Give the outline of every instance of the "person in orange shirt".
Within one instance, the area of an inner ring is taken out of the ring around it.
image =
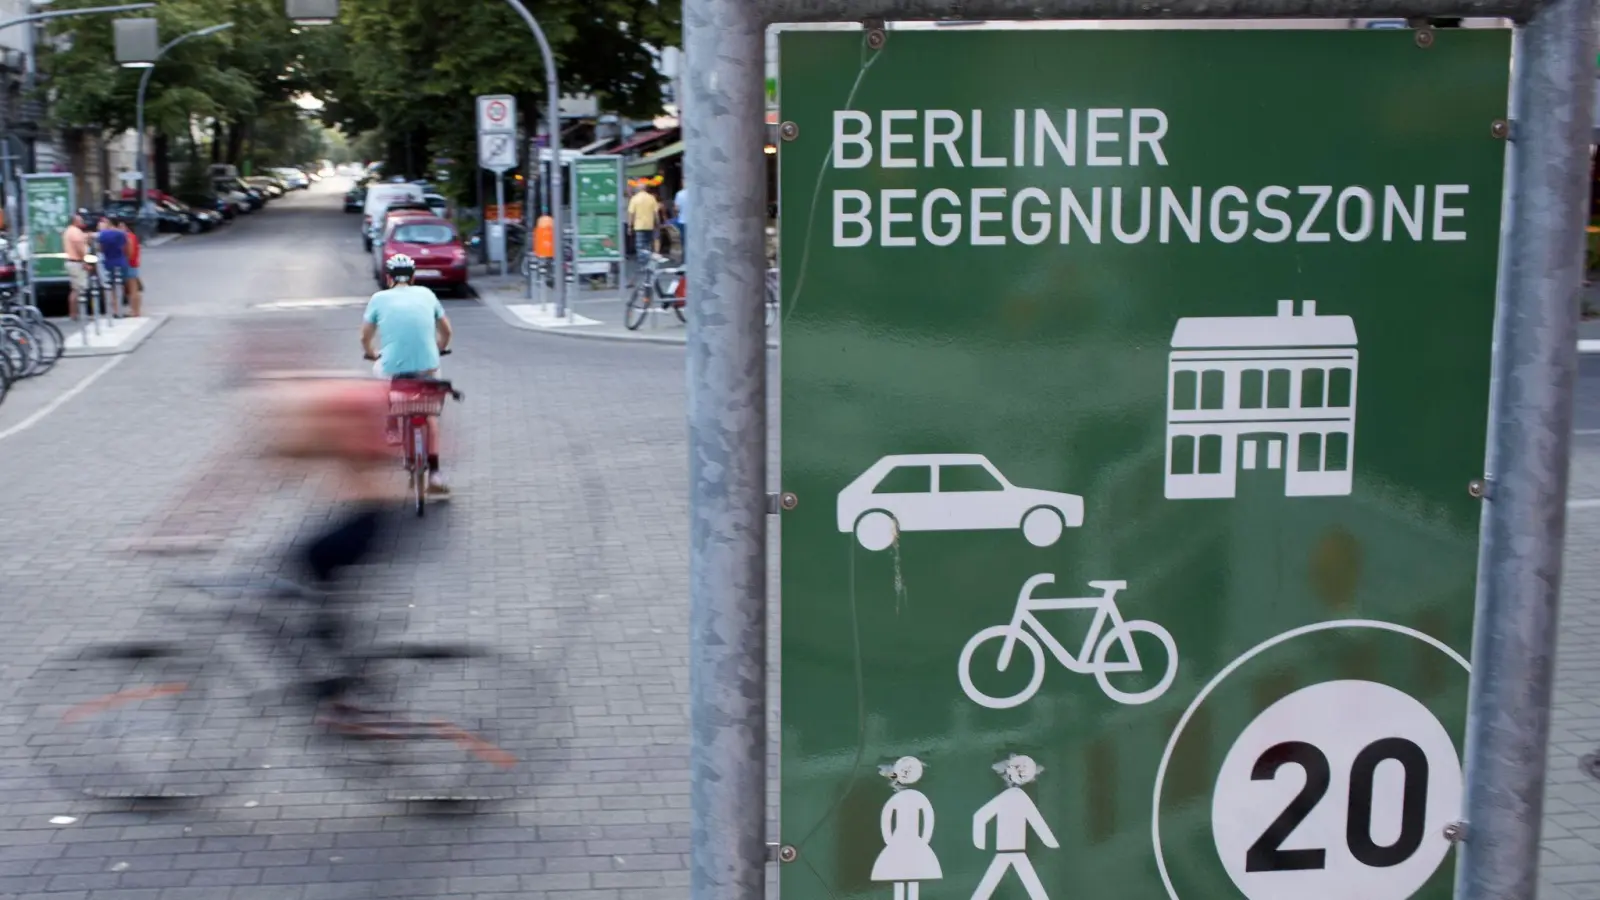
[[[140,275],[141,246],[138,236],[127,220],[119,220],[117,227],[127,235],[127,246],[126,255],[128,262],[124,287],[126,300],[130,308],[130,315],[135,318],[142,316],[142,282]]]

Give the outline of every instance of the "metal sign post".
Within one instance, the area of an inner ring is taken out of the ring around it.
[[[496,212],[494,221],[487,223],[488,261],[499,263],[499,275],[507,275],[504,173],[517,166],[518,157],[516,137],[516,99],[510,95],[481,95],[476,98],[477,139],[480,167],[495,172]]]
[[[1515,40],[1492,30],[914,32],[886,28],[880,18],[1150,18],[1154,8],[1127,0],[686,0],[686,176],[696,203],[688,356],[691,481],[691,897],[701,900],[759,897],[766,863],[766,515],[782,510],[784,551],[810,562],[785,571],[784,806],[776,856],[787,900],[860,894],[1060,897],[1081,891],[1179,900],[1236,892],[1252,900],[1442,898],[1534,898],[1561,558],[1596,39],[1593,0],[1243,0],[1162,4],[1161,18],[1512,17]],[[770,23],[852,20],[863,32],[784,34],[781,165],[785,452],[780,493],[768,500],[764,273],[763,34]],[[1394,116],[1392,84],[1407,84],[1407,116]]]

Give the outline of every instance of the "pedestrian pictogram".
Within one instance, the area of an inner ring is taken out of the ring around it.
[[[973,845],[979,850],[988,850],[989,823],[993,822],[995,855],[972,896],[972,900],[989,900],[1008,871],[1014,870],[1031,900],[1048,900],[1048,895],[1027,854],[1027,838],[1031,831],[1044,846],[1053,849],[1059,848],[1059,842],[1031,797],[1023,790],[1023,786],[1035,780],[1041,769],[1030,756],[1014,755],[993,767],[1008,786],[973,815]]]
[[[880,771],[890,780],[893,793],[881,812],[881,831],[885,846],[875,860],[871,875],[873,881],[893,882],[893,900],[919,900],[919,882],[942,879],[943,875],[939,860],[931,848],[935,819],[933,808],[924,793],[909,787],[922,779],[923,765],[916,757],[906,756]]]

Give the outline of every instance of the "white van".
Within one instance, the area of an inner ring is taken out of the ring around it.
[[[369,186],[365,201],[361,227],[364,251],[371,252],[374,237],[373,228],[389,205],[402,200],[425,202],[425,189],[420,185],[409,183],[377,183]]]

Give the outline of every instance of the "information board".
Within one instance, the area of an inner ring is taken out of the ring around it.
[[[30,278],[35,283],[63,282],[68,279],[62,233],[69,226],[74,208],[75,187],[71,173],[23,174],[22,183],[25,233],[27,237],[30,256]]]
[[[621,263],[623,256],[623,164],[621,156],[582,156],[571,161],[576,219],[577,264],[579,273],[608,272],[612,265]]]
[[[1467,489],[1484,471],[1511,40],[1508,30],[1439,30],[1425,47],[1407,30],[889,31],[881,50],[851,32],[781,32],[782,141],[781,484],[794,506],[782,513],[781,895],[786,899],[1135,900],[1445,900],[1455,859],[1444,826],[1458,819],[1481,503]]]

